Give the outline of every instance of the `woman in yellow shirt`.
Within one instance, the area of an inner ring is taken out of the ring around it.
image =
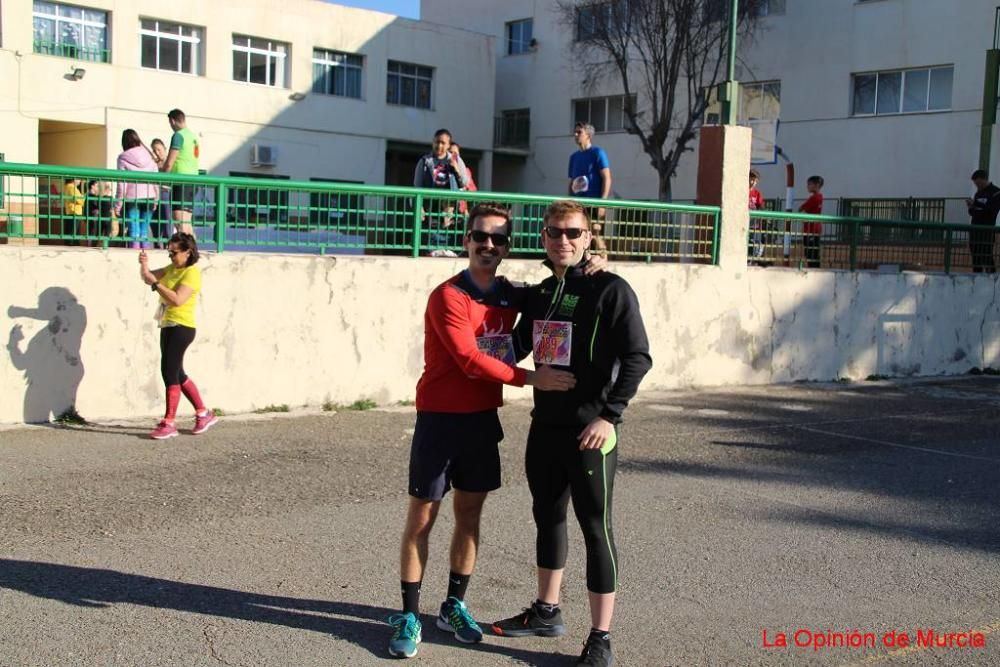
[[[201,287],[200,269],[195,266],[199,258],[196,241],[192,234],[176,233],[169,240],[167,250],[172,262],[167,266],[151,272],[148,267],[148,258],[144,250],[140,252],[139,258],[141,279],[160,297],[160,307],[157,314],[160,328],[161,372],[166,388],[166,409],[164,418],[150,434],[152,439],[166,439],[178,435],[175,420],[181,392],[191,402],[196,412],[195,425],[191,434],[202,434],[218,421],[217,416],[205,407],[195,384],[183,371],[183,356],[195,337],[195,307]]]

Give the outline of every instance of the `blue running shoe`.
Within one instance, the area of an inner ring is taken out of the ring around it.
[[[395,630],[388,646],[388,651],[393,657],[402,658],[411,658],[417,654],[418,645],[421,641],[421,624],[416,615],[410,612],[405,612],[390,616],[387,621]]]
[[[462,643],[471,644],[482,641],[483,633],[480,627],[475,621],[469,612],[464,602],[455,597],[449,597],[442,605],[436,624],[439,629],[454,633],[455,638]]]

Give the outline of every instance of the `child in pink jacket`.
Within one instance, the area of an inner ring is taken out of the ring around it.
[[[140,183],[132,181],[118,181],[115,208],[116,215],[120,216],[124,206],[127,232],[132,248],[150,248],[150,222],[159,198],[159,186],[151,183]],[[122,144],[123,152],[117,157],[117,166],[118,170],[158,172],[157,165],[148,149],[143,145],[136,131],[127,128],[122,135]]]

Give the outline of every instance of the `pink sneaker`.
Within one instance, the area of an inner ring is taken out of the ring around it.
[[[150,434],[150,438],[160,440],[178,436],[179,434],[174,424],[169,423],[165,421],[161,421],[155,429]]]
[[[218,418],[215,414],[214,411],[208,410],[204,416],[200,416],[196,415],[195,424],[192,434],[200,434],[205,432],[212,426],[218,422]]]

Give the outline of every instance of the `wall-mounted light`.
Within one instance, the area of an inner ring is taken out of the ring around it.
[[[307,95],[301,92],[294,92],[289,95],[289,99],[293,101],[298,102],[306,99]]]
[[[79,81],[83,79],[86,73],[85,69],[77,67],[73,67],[71,71],[67,76],[68,79],[75,81]]]

